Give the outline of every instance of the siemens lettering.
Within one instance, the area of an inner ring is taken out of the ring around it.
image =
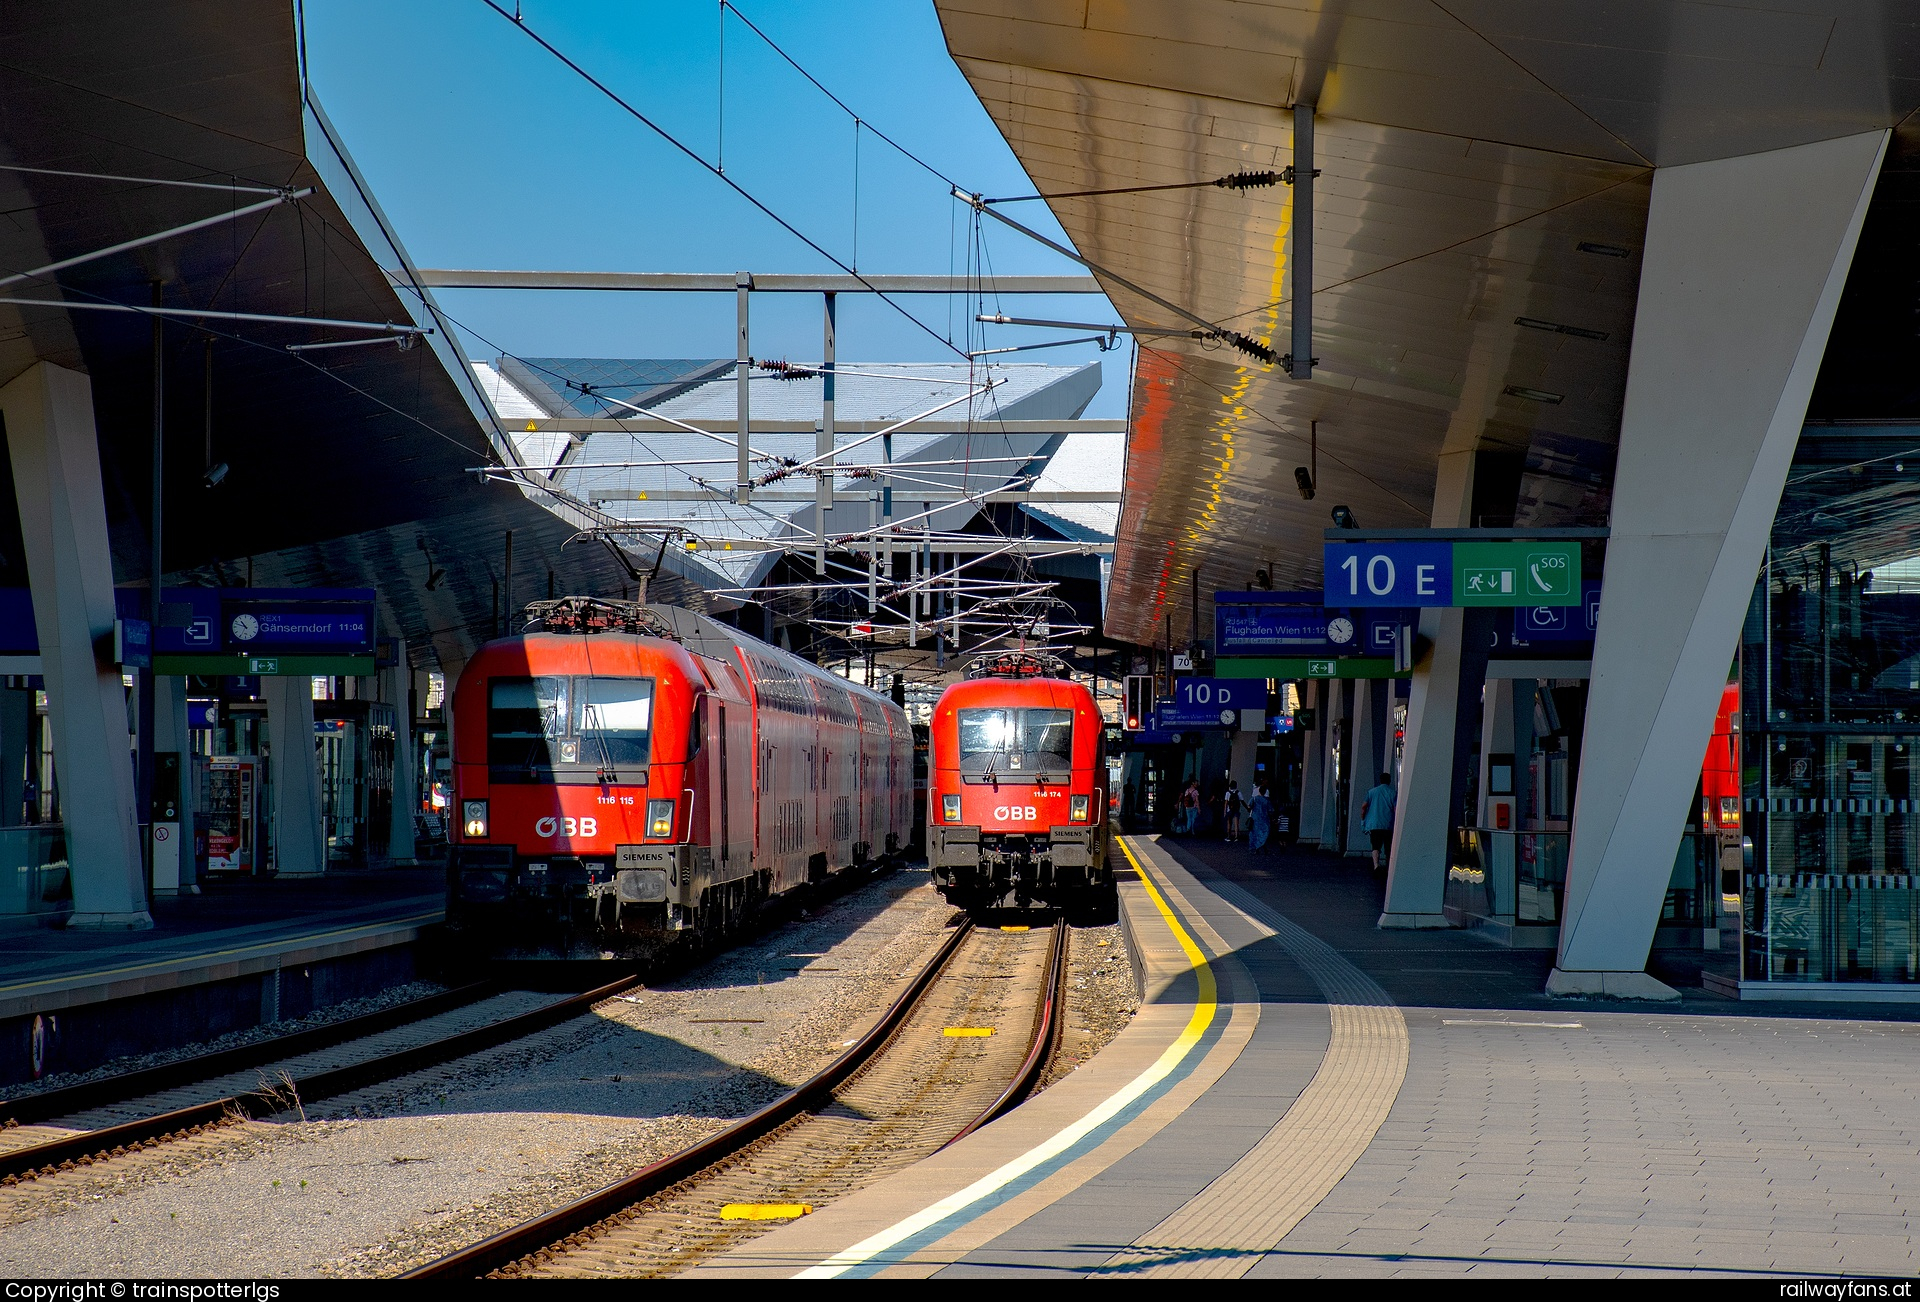
[[[1328,606],[1386,606],[1419,607],[1450,606],[1453,600],[1453,559],[1451,546],[1444,542],[1383,542],[1375,543],[1327,543],[1324,548],[1324,600]]]

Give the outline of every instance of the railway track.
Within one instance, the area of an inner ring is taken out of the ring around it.
[[[765,1231],[772,1222],[845,1195],[912,1163],[1017,1105],[1040,1078],[1057,1033],[1067,938],[1064,920],[1047,930],[956,928],[874,1027],[812,1079],[710,1138],[582,1199],[406,1273],[404,1279],[474,1278],[486,1275],[656,1277],[675,1274]]]
[[[270,1116],[498,1046],[572,1018],[640,983],[631,975],[600,987],[434,1038],[351,1061],[316,1066],[295,1077],[289,1072],[268,1080],[265,1073],[273,1064],[326,1047],[345,1044],[471,1005],[498,993],[490,983],[481,983],[332,1025],[230,1050],[0,1103],[0,1123],[11,1127],[60,1121],[81,1127],[80,1132],[0,1151],[0,1185],[14,1185],[72,1167],[153,1147],[237,1121]],[[167,1106],[170,1093],[238,1071],[252,1071],[260,1086],[178,1106]]]

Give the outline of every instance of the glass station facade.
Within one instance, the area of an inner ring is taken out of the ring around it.
[[[1920,425],[1810,424],[1801,441],[1744,628],[1740,653],[1742,978],[1749,982],[1915,983],[1920,975],[1920,790],[1916,790],[1914,756],[1920,741]]]

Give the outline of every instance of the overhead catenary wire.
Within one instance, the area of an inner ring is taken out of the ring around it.
[[[715,177],[763,214],[843,272],[854,277],[869,291],[941,345],[964,356],[964,352],[859,273],[855,269],[783,217],[771,207],[704,158],[555,46],[517,15],[509,13],[497,0],[481,0],[484,4],[509,22],[578,76],[688,159]]]

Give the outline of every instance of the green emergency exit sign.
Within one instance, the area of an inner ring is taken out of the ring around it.
[[[1453,606],[1562,606],[1579,604],[1581,588],[1581,555],[1579,543],[1549,542],[1502,542],[1472,543],[1453,543]]]

